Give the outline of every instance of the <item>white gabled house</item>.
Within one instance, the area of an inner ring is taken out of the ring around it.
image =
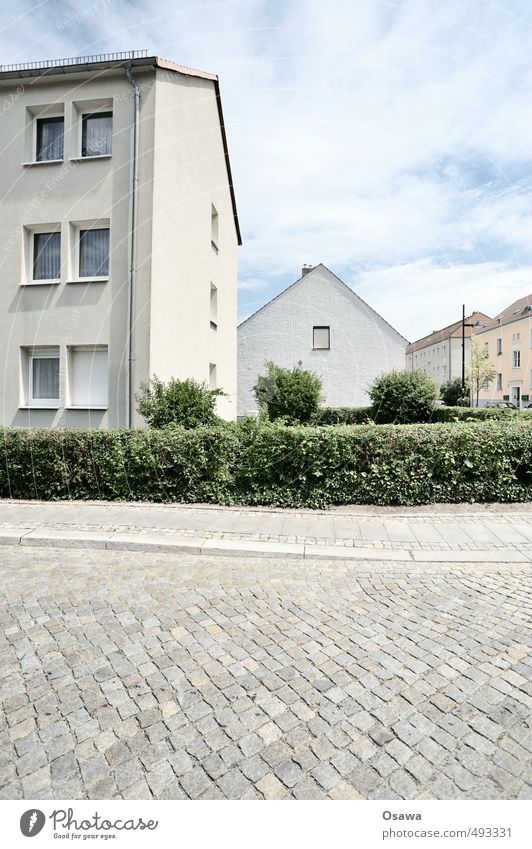
[[[238,330],[238,392],[237,415],[241,417],[256,413],[257,404],[253,391],[258,375],[265,373],[265,363],[270,360],[283,367],[291,368],[299,363],[322,377],[325,406],[340,407],[363,406],[369,404],[368,387],[377,376],[394,369],[404,369],[407,340],[322,263],[313,268],[303,268],[302,277],[240,324]]]

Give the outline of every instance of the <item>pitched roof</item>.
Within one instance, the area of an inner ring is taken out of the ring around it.
[[[503,310],[482,329],[479,333],[486,332],[502,325],[508,324],[521,319],[532,314],[532,293],[519,299]]]
[[[146,56],[147,51],[130,51],[122,53],[114,53],[64,59],[55,59],[10,65],[0,65],[0,84],[4,84],[10,80],[33,77],[48,77],[73,73],[97,72],[102,73],[106,71],[119,69],[127,65],[133,68],[159,68],[186,76],[190,76],[213,81],[218,113],[235,226],[239,246],[242,240],[231,168],[220,92],[219,77],[214,74],[180,65],[172,61],[155,56]]]
[[[239,328],[284,295],[303,280],[314,271],[318,269],[323,269],[329,274],[356,299],[362,303],[376,316],[387,325],[408,344],[408,340],[377,312],[349,286],[343,281],[326,266],[322,263],[320,263],[312,268],[306,269],[304,273],[295,281],[267,302],[252,314],[242,321],[238,326]]]
[[[462,333],[462,319],[457,321],[441,329],[433,331],[432,333],[415,341],[407,346],[406,353],[412,353],[441,342],[446,341],[451,338],[461,337]],[[466,325],[473,320],[486,324],[492,321],[490,317],[479,311],[474,311],[472,314],[466,317],[465,336],[468,337],[472,335],[475,329]],[[475,332],[482,332],[479,329]]]

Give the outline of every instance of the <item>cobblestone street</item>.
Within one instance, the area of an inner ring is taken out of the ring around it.
[[[532,563],[411,563],[277,559],[28,547],[2,545],[2,651],[1,798],[249,799],[453,799],[532,798]]]

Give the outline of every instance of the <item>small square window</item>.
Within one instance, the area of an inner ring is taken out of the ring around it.
[[[79,231],[79,278],[107,278],[109,275],[109,239],[110,233],[109,228],[96,228],[92,229],[83,229]]]
[[[33,255],[32,260],[33,280],[60,280],[61,243],[61,236],[60,232],[33,233]]]
[[[36,129],[36,161],[62,160],[64,156],[64,117],[50,117],[48,118],[38,118]]]
[[[111,155],[112,145],[112,112],[100,112],[96,113],[83,115],[82,120],[82,157],[87,157],[107,155]]]
[[[313,326],[313,350],[330,350],[330,326]]]

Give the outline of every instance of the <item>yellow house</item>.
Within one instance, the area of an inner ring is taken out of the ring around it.
[[[496,371],[496,377],[487,389],[481,390],[478,403],[484,404],[488,401],[509,401],[518,407],[527,406],[532,397],[532,293],[516,301],[500,313],[481,330],[476,335],[480,342],[484,344],[486,354]]]

